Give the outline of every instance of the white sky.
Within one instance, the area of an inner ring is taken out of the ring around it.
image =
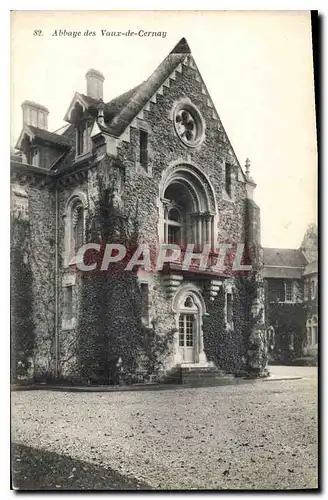
[[[63,118],[75,91],[85,92],[85,73],[90,67],[100,70],[105,76],[104,97],[106,101],[145,80],[166,56],[181,37],[186,37],[198,66],[240,162],[244,165],[246,157],[251,158],[253,179],[258,183],[254,196],[261,209],[263,246],[297,248],[300,244],[308,223],[316,221],[316,206],[317,162],[310,15],[305,12],[272,11],[170,12],[98,12],[83,11],[67,12],[12,12],[11,38],[11,140],[15,144],[22,126],[21,102],[29,98],[49,108],[49,130],[55,130],[64,124]],[[151,38],[101,37],[100,29],[167,31],[166,38]],[[51,36],[55,29],[65,29],[80,31],[97,31],[97,36],[76,38]],[[43,29],[43,37],[32,35],[35,29]]]

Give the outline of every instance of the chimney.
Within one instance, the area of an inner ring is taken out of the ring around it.
[[[99,71],[92,69],[91,69],[86,73],[87,87],[87,95],[97,100],[103,99],[103,83],[105,79],[103,75]]]
[[[49,112],[47,108],[41,105],[31,101],[24,101],[21,106],[23,110],[23,125],[30,125],[42,129],[47,130],[48,126],[48,116]]]

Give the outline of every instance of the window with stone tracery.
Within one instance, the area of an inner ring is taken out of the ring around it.
[[[178,136],[185,145],[193,147],[199,145],[204,138],[205,125],[202,117],[197,107],[192,104],[188,101],[183,101],[178,104],[174,112],[173,121],[175,130]]]

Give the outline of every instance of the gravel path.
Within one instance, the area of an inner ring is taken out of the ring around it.
[[[123,474],[145,482],[155,489],[299,489],[317,488],[317,386],[315,368],[304,368],[307,378],[300,380],[257,382],[245,385],[143,392],[77,393],[42,391],[13,392],[12,397],[12,441],[63,454],[95,464],[109,466]]]

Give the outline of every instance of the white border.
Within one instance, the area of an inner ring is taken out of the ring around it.
[[[9,100],[9,88],[10,60],[9,42],[10,38],[10,23],[9,10],[91,10],[90,5],[96,10],[304,10],[317,9],[322,16],[328,12],[328,2],[322,0],[312,1],[274,0],[246,2],[242,0],[223,0],[217,2],[206,0],[200,1],[190,0],[184,4],[175,0],[157,1],[155,9],[153,2],[141,0],[137,3],[133,0],[110,1],[110,9],[108,0],[95,0],[90,4],[90,0],[80,0],[78,4],[65,0],[51,0],[47,2],[19,0],[16,1],[4,1],[0,8],[2,60],[2,84],[5,88],[2,92],[2,112],[4,116],[0,123],[1,129],[0,137],[2,142],[3,162],[1,170],[1,188],[2,192],[0,197],[1,207],[1,238],[3,242],[8,242],[8,246],[1,246],[2,279],[1,312],[2,323],[1,348],[2,357],[1,368],[2,408],[1,417],[2,470],[0,484],[1,498],[7,498],[15,493],[9,491],[10,466],[9,455],[9,435],[7,431],[10,425],[9,418],[9,338],[9,243],[10,239],[9,224],[9,167],[6,160],[10,147],[10,135],[8,129],[8,124],[10,120]],[[327,197],[323,195],[322,216],[323,220],[322,229],[326,229],[323,239],[324,248],[328,248],[328,233],[327,229],[328,221]],[[322,81],[328,82],[326,76],[327,64],[327,37],[323,36],[322,45],[322,50],[324,69],[322,73]],[[327,469],[327,460],[324,460],[321,480],[323,487]],[[325,109],[322,109],[321,133],[325,129]],[[325,173],[326,163],[321,156],[321,170]],[[323,173],[321,180],[323,184],[320,188],[326,187],[326,177]],[[323,282],[326,282],[328,270],[325,266]],[[321,310],[328,310],[328,305],[325,301]],[[321,329],[321,339],[326,331],[325,325]],[[321,139],[321,148],[323,148],[323,133]],[[321,452],[323,453],[327,450],[325,445]],[[38,494],[39,498],[43,498],[44,494]],[[324,342],[328,351],[328,342]],[[322,252],[322,260],[326,254]],[[266,9],[262,9],[265,4]],[[301,497],[304,495],[295,495]]]

